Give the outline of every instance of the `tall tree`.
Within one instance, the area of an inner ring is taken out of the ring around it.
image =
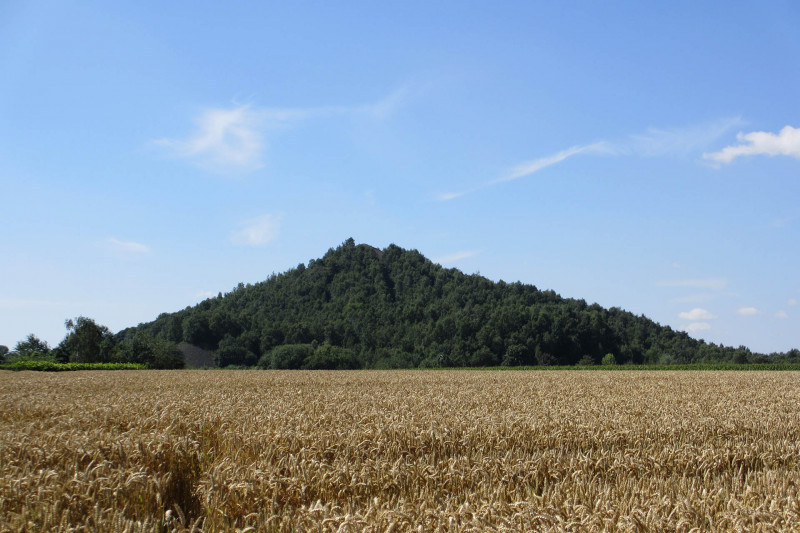
[[[17,343],[13,351],[8,354],[8,359],[49,359],[51,356],[51,349],[47,342],[40,339],[35,335],[31,333],[23,340]]]
[[[105,326],[99,325],[91,318],[80,316],[75,319],[66,319],[65,324],[68,334],[59,346],[70,362],[92,363],[99,362],[106,362],[110,360],[114,342],[112,332]]]

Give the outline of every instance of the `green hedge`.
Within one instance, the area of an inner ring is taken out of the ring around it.
[[[146,365],[131,363],[58,363],[49,361],[21,360],[12,363],[0,365],[0,370],[12,370],[19,371],[23,370],[40,371],[49,371],[53,372],[62,371],[91,370],[138,370],[145,369]]]

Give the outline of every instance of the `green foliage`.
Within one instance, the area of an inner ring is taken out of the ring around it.
[[[34,371],[49,371],[53,372],[58,371],[95,370],[138,370],[145,369],[146,365],[129,363],[58,363],[53,361],[43,360],[18,360],[11,363],[0,365],[0,369],[19,371],[25,370]]]
[[[704,342],[617,308],[607,309],[519,283],[493,282],[477,274],[470,275],[432,263],[418,252],[391,245],[381,250],[349,240],[323,257],[251,286],[240,284],[231,291],[175,313],[160,315],[155,321],[118,333],[117,341],[127,341],[141,331],[154,338],[185,342],[215,351],[219,364],[251,366],[257,359],[262,368],[342,367],[383,368],[430,366],[451,367],[470,366],[569,365],[600,361],[611,352],[619,365],[667,362],[678,364],[702,362],[758,361],[761,355]],[[800,354],[776,354],[767,360],[800,361]],[[311,355],[300,349],[282,347],[315,344]],[[327,346],[348,351],[319,352],[319,347]]]
[[[502,361],[502,366],[518,366],[522,365],[524,361],[528,359],[525,346],[518,344],[511,344],[507,349]]]
[[[114,359],[123,363],[137,364],[154,369],[172,369],[184,367],[184,358],[174,342],[152,337],[143,332],[138,332],[133,338],[117,344],[114,351]]]
[[[394,348],[392,349],[382,349],[377,352],[375,359],[370,366],[377,369],[393,369],[414,368],[418,366],[415,355],[399,349]],[[435,366],[435,359],[431,358],[426,364],[428,366]]]
[[[13,350],[5,356],[5,361],[11,363],[18,361],[56,361],[47,342],[40,339],[33,334],[29,334],[24,340],[18,342]]]
[[[305,360],[301,368],[312,370],[331,370],[356,369],[361,367],[360,362],[352,350],[345,348],[335,346],[325,343],[316,348],[311,356]]]
[[[295,344],[293,345],[283,345],[272,348],[269,352],[262,356],[258,363],[259,368],[282,369],[301,369],[306,359],[310,358],[314,350],[313,344]]]
[[[191,314],[182,321],[183,335],[183,340],[189,343],[197,345],[206,348],[214,346],[214,339],[209,326],[206,313],[198,312]]]
[[[258,359],[254,353],[248,349],[245,339],[234,337],[230,335],[226,335],[220,342],[215,354],[215,361],[219,367],[237,366],[242,367],[248,367],[253,366],[257,363]]]
[[[612,353],[607,353],[602,359],[601,364],[604,366],[612,366],[617,364],[616,356]]]
[[[113,336],[107,327],[98,324],[91,318],[80,316],[74,320],[68,319],[65,323],[68,334],[59,346],[61,352],[69,362],[86,363],[110,362],[112,358],[112,353],[115,343]]]
[[[0,345],[0,363],[2,363],[5,361],[6,357],[9,352],[10,351],[8,347],[4,345]]]

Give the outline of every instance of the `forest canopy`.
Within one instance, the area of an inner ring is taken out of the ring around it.
[[[348,240],[322,257],[253,285],[241,283],[231,291],[174,313],[163,313],[154,321],[118,332],[113,341],[129,346],[133,343],[187,343],[213,352],[217,366],[259,366],[265,368],[391,368],[461,366],[611,364],[741,362],[787,361],[799,358],[796,350],[770,357],[753,353],[743,345],[737,348],[714,345],[618,308],[608,309],[521,283],[494,282],[477,274],[468,274],[433,263],[418,252],[391,245],[383,250]]]

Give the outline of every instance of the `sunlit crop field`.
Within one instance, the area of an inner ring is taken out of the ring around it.
[[[2,371],[0,379],[0,531],[377,531],[800,531],[800,372],[417,371],[376,372],[170,371],[73,372],[56,374]]]

